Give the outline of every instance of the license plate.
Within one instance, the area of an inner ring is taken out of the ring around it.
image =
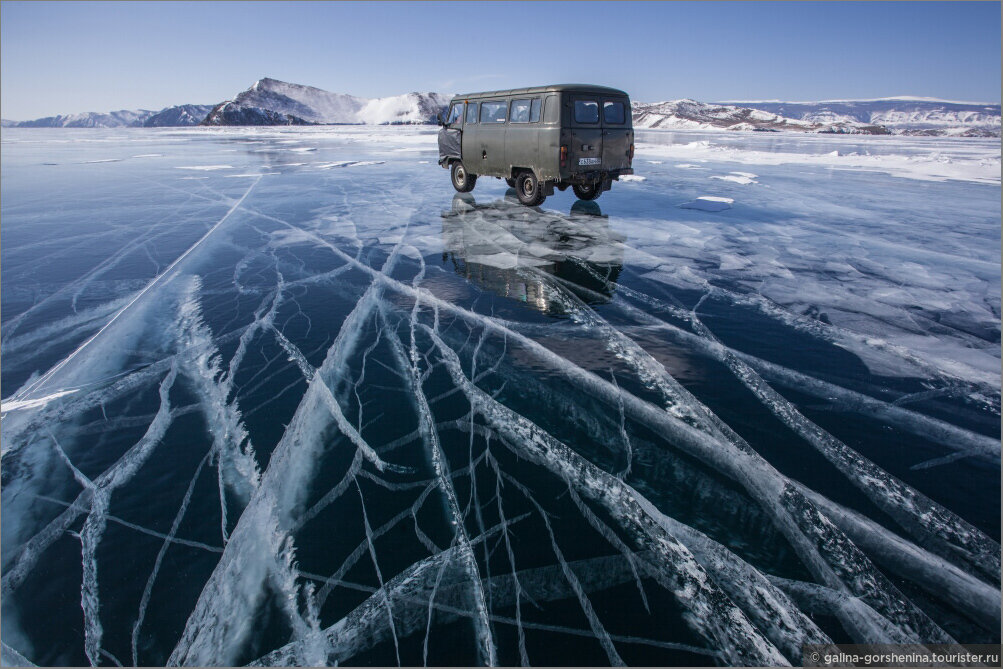
[[[586,157],[584,158],[579,158],[578,163],[580,165],[600,165],[602,160],[598,157]]]

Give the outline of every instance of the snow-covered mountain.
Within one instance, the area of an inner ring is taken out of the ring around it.
[[[370,99],[339,93],[333,93],[318,88],[264,78],[229,101],[217,105],[203,121],[203,125],[228,125],[315,124],[421,124],[433,122],[435,115],[446,107],[451,96],[435,93],[412,93],[384,98]]]
[[[893,97],[870,100],[833,100],[816,102],[738,101],[706,103],[688,99],[651,103],[633,102],[633,121],[636,128],[677,128],[775,131],[780,130],[815,133],[1000,136],[1000,105],[947,101],[928,98]],[[444,110],[452,96],[433,92],[369,99],[264,77],[230,100],[214,105],[180,105],[157,111],[139,110],[63,115],[21,122],[3,120],[3,127],[147,127],[204,125],[415,124],[434,123],[435,115]]]
[[[833,100],[813,102],[753,101],[730,101],[721,104],[740,105],[811,123],[824,124],[857,123],[881,126],[896,134],[921,135],[1000,136],[1001,108],[998,104],[958,102],[927,98],[891,97],[868,100]]]
[[[162,127],[189,126],[198,125],[212,108],[210,105],[195,105],[187,104],[165,108],[159,111],[141,110],[123,110],[104,113],[94,112],[55,116],[26,121],[3,121],[3,127],[61,128]]]
[[[144,119],[142,123],[143,127],[164,127],[195,126],[200,124],[213,107],[209,105],[201,105],[186,104],[166,108]]]
[[[145,110],[120,110],[106,113],[92,112],[46,117],[28,121],[14,122],[14,127],[39,127],[50,128],[55,127],[78,128],[110,128],[142,125],[143,121],[156,112]]]
[[[632,102],[633,123],[635,128],[677,128],[775,131],[780,130],[849,134],[889,134],[888,130],[878,125],[848,119],[842,120],[821,121],[791,118],[776,112],[752,108],[747,106],[728,105],[719,103],[704,103],[689,99],[652,103]]]

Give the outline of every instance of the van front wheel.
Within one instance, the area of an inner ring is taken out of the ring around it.
[[[515,188],[519,201],[523,204],[529,206],[538,206],[545,200],[545,196],[538,180],[533,172],[528,170],[520,173],[517,177]]]
[[[594,200],[598,198],[602,191],[599,183],[591,183],[589,184],[573,185],[573,191],[578,198],[582,200]]]
[[[477,176],[467,172],[461,161],[454,161],[451,166],[451,181],[456,191],[463,193],[470,192],[474,188]]]

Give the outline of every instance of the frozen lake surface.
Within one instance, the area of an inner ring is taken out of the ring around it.
[[[643,131],[638,133],[636,176],[590,204],[558,192],[537,209],[522,208],[500,180],[482,178],[471,195],[457,196],[437,163],[434,128],[337,128],[2,131],[2,640],[4,661],[62,665],[531,664],[800,664],[803,642],[1000,642],[1000,141]]]

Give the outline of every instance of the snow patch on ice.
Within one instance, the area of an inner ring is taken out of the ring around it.
[[[753,184],[758,182],[751,178],[746,176],[743,176],[733,173],[729,175],[719,176],[711,176],[708,178],[731,182],[743,185]]]
[[[1001,178],[1001,161],[998,142],[974,142],[958,148],[950,148],[950,156],[945,149],[931,149],[929,145],[916,145],[910,140],[891,138],[880,142],[881,148],[888,152],[879,155],[850,153],[845,155],[837,150],[826,153],[797,153],[750,148],[703,140],[680,144],[666,144],[643,142],[637,144],[638,153],[647,156],[704,161],[708,160],[756,165],[775,165],[798,164],[855,170],[883,172],[895,177],[934,181],[943,181],[951,179],[999,185]],[[686,169],[702,169],[690,162],[676,165]]]
[[[731,208],[734,201],[732,198],[713,196],[701,196],[693,200],[679,205],[681,208],[703,210],[703,211],[716,212],[723,211]]]
[[[229,165],[201,165],[199,166],[175,166],[175,169],[180,169],[202,171],[211,171],[233,169],[233,166]]]

